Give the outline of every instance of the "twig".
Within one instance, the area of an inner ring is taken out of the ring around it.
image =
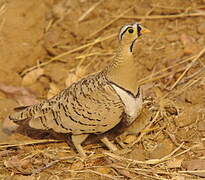
[[[67,169],[66,171],[78,173],[93,173],[98,175],[103,176],[107,178],[109,178],[113,180],[118,180],[118,178],[116,178],[110,175],[101,173],[93,170],[88,169],[84,170],[73,170]]]
[[[182,142],[176,149],[166,156],[162,158],[163,160],[163,161],[168,160],[172,157],[170,156],[173,156],[177,151],[181,149],[184,144],[184,142]],[[174,155],[174,157],[175,157],[175,156]]]
[[[32,175],[34,175],[38,174],[46,169],[51,168],[49,167],[53,166],[61,161],[68,160],[74,160],[75,159],[74,155],[73,157],[68,157],[59,159],[51,162],[47,164],[45,164],[47,165],[43,167],[35,170],[33,171]]]
[[[192,149],[193,148],[188,148],[190,149],[187,149],[173,156],[173,158],[174,158],[183,154],[184,154]]]
[[[145,161],[140,161],[127,158],[120,156],[117,155],[110,152],[104,152],[105,155],[110,156],[110,157],[119,161],[124,161],[129,163],[138,164],[144,164],[153,165],[161,163],[168,160],[185,144],[183,142],[182,144],[169,154],[166,156],[160,159],[152,159]]]
[[[145,78],[147,79],[142,81],[141,79],[138,83],[140,84],[138,85],[141,85],[151,82],[158,80],[165,77],[174,74],[172,73],[176,73],[184,70],[185,68],[186,70],[186,67],[182,67],[176,70],[174,71],[176,72],[170,72],[162,74],[158,76],[153,77],[153,78],[149,79]]]
[[[125,169],[118,169],[113,167],[118,173],[127,178],[132,179],[133,177],[133,175],[129,173],[130,172]]]
[[[153,172],[152,170],[141,169],[139,168],[134,168],[134,170],[130,169],[132,168],[127,168],[115,165],[111,165],[110,167],[114,168],[118,173],[123,175],[124,176],[128,178],[133,179],[133,175],[128,173],[130,173],[130,172],[141,175],[147,177],[151,177],[153,179],[166,180],[163,178],[159,178],[161,177],[152,176],[141,172],[139,171],[143,171],[147,173],[152,173],[153,175]],[[158,173],[156,172],[154,172],[154,173]]]
[[[201,16],[205,16],[205,13],[199,12],[201,13],[184,13],[172,15],[160,15],[144,16],[122,16],[119,18],[132,19],[166,19],[177,18],[192,17]]]
[[[205,173],[205,170],[190,170],[188,171],[177,171],[180,173]]]
[[[54,19],[51,19],[48,23],[46,27],[45,28],[45,32],[48,32],[54,21]]]
[[[106,28],[119,19],[125,14],[134,8],[135,7],[130,7],[132,8],[129,8],[122,13],[118,16],[113,19],[109,22],[99,29],[95,31],[95,32],[88,36],[88,40],[89,39],[100,32]]]
[[[183,79],[182,79],[181,83],[178,84],[180,85],[188,81],[194,77],[202,73],[203,71],[204,73],[205,67],[205,66],[203,67],[196,72],[187,77],[186,77]]]
[[[34,145],[35,143],[35,145],[39,144],[54,143],[65,142],[61,140],[37,140],[39,141],[34,141],[22,143],[16,144],[7,144],[3,143],[5,144],[0,144],[0,149],[3,148],[1,149],[6,148],[12,147],[23,146]]]
[[[166,72],[166,71],[175,67],[191,60],[197,56],[195,55],[196,56],[192,56],[190,57],[185,59],[178,62],[173,65],[163,69],[157,72],[151,74],[151,75],[144,78],[139,81],[140,84],[142,84],[148,80],[150,80],[150,76],[152,79],[152,77],[164,72]]]
[[[166,175],[179,175],[179,173],[173,172],[168,172],[163,170],[159,170],[149,166],[150,167],[146,167],[150,169],[139,168],[133,167],[128,167],[130,168],[121,166],[114,164],[111,165],[107,167],[111,167],[117,169],[124,169],[130,172],[134,173],[138,173],[140,171],[147,173],[158,174],[163,175],[161,174]],[[182,176],[190,176],[186,174],[185,174]],[[180,175],[182,175],[181,173]]]
[[[174,93],[173,92],[172,97],[175,97],[179,95],[183,92],[189,87],[196,83],[202,79],[204,78],[202,77],[197,78],[199,79],[194,80],[187,85],[183,87]],[[167,97],[170,93],[172,91],[168,92],[165,96],[161,97],[163,98]]]
[[[35,170],[33,171],[32,175],[34,175],[38,174],[46,169],[50,168],[50,167],[55,165],[56,164],[62,160],[56,160],[51,162],[47,164],[45,164],[47,165],[43,167]]]
[[[181,75],[172,86],[170,89],[171,90],[176,87],[176,86],[179,82],[189,70],[193,65],[205,52],[205,48],[203,48],[199,53],[192,61]]]
[[[4,3],[0,8],[0,16],[4,14],[6,10],[6,2],[4,2]]]
[[[160,97],[160,100],[164,99],[168,96],[172,93],[172,94],[172,95],[170,96],[175,97],[179,95],[183,92],[188,88],[199,81],[203,78],[203,77],[204,76],[200,77],[197,79],[195,79],[189,83],[188,83],[183,87],[178,90],[174,93],[171,92],[174,92],[172,91],[171,91],[165,94],[164,96]],[[201,72],[197,72],[197,74],[201,73],[202,71]],[[202,68],[203,70],[205,69],[203,68]]]
[[[97,44],[98,43],[114,37],[116,36],[116,32],[115,34],[112,34],[108,36],[101,38],[98,39],[90,43],[83,45],[79,47],[63,53],[56,56],[47,61],[42,63],[37,66],[37,65],[27,69],[22,72],[21,71],[21,76],[23,76],[29,72],[37,68],[38,67],[42,67],[49,64],[50,63],[56,60],[58,60],[63,57],[65,56],[81,50],[93,45]]]
[[[86,12],[82,14],[80,18],[79,17],[78,22],[80,22],[84,20],[85,18],[86,17],[99,5],[105,0],[101,0],[99,1],[90,7]]]
[[[149,16],[153,11],[154,8],[153,8],[149,10],[147,10],[149,11],[145,13],[145,17]],[[139,23],[144,23],[145,19],[144,17],[143,19],[141,19]],[[158,36],[158,38],[159,38],[159,37]]]
[[[138,174],[143,176],[148,177],[152,179],[163,180],[167,180],[167,177],[166,179],[164,178],[153,176],[140,172],[135,172]]]
[[[153,6],[151,7],[157,8],[170,9],[182,10],[186,9],[183,7],[179,7],[165,6],[157,4],[156,5],[154,4],[150,6]]]
[[[100,172],[88,169],[89,170],[84,170],[87,172],[94,173],[98,175],[106,177],[114,180],[118,180],[118,179],[112,176],[107,174],[101,173]]]
[[[80,59],[92,56],[109,56],[114,54],[112,53],[108,53],[96,52],[92,52],[92,53],[80,55],[74,58],[79,59]]]
[[[5,18],[3,18],[0,24],[0,33],[5,23]]]
[[[176,146],[177,146],[181,145],[176,141],[175,136],[166,130],[163,130],[163,132],[165,132],[171,140]],[[183,147],[182,145],[182,149],[186,149],[184,150],[190,149],[184,145]]]

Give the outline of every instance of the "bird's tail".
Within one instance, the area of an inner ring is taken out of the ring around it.
[[[22,106],[20,107],[14,108],[14,112],[13,113],[9,115],[9,119],[18,124],[21,124],[30,119],[31,119],[33,113],[32,110],[32,106]]]
[[[10,120],[19,125],[22,125],[27,124],[31,127],[37,129],[48,129],[48,128],[44,122],[43,119],[46,119],[46,117],[48,114],[47,112],[49,108],[43,108],[43,104],[44,106],[48,105],[45,103],[48,101],[42,101],[41,103],[32,105],[30,106],[23,106],[15,108],[13,113],[9,116],[9,120]]]

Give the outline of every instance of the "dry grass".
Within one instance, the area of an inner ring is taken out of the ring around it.
[[[121,9],[115,8],[104,0],[94,2],[89,1],[89,8],[85,3],[77,10],[80,16],[76,17],[75,25],[81,27],[87,21],[93,23],[92,19],[95,19],[97,12],[111,11],[100,24],[86,36],[79,40],[74,38],[76,42],[76,47],[71,44],[63,43],[64,38],[55,41],[59,46],[51,47],[57,52],[55,56],[48,53],[43,61],[38,60],[35,66],[31,65],[21,70],[20,76],[24,77],[30,72],[40,67],[48,71],[59,64],[66,66],[67,70],[74,71],[73,76],[81,75],[73,78],[76,80],[81,76],[89,74],[102,68],[112,59],[114,45],[113,40],[116,36],[116,29],[119,25],[132,20],[142,20],[151,30],[153,27],[153,34],[149,37],[145,37],[145,41],[141,42],[142,48],[136,56],[145,66],[139,84],[147,86],[145,90],[146,97],[149,101],[144,103],[144,108],[149,111],[151,118],[139,134],[134,134],[134,139],[130,144],[126,144],[123,140],[119,144],[124,147],[118,154],[105,151],[101,144],[93,143],[84,146],[89,155],[86,159],[81,159],[64,141],[57,138],[53,140],[46,139],[36,140],[30,138],[25,140],[22,135],[16,137],[12,136],[10,141],[0,142],[0,179],[5,179],[9,176],[14,179],[21,179],[24,177],[36,179],[127,179],[156,179],[163,180],[167,179],[178,180],[203,179],[204,175],[204,170],[199,168],[195,170],[185,167],[182,162],[192,159],[204,159],[204,132],[198,130],[198,123],[204,121],[205,114],[203,109],[204,105],[200,96],[205,94],[199,90],[205,88],[204,77],[204,58],[205,48],[201,44],[197,44],[201,36],[196,29],[189,29],[191,23],[197,26],[199,21],[205,16],[204,7],[199,3],[194,5],[190,3],[183,8],[178,6],[179,0],[175,0],[172,6],[168,7],[161,4],[155,4],[150,8],[145,9],[145,5],[140,7],[144,13],[138,13],[136,4],[131,1]],[[59,34],[66,33],[59,30],[61,26],[67,27],[67,24],[72,13],[68,6],[66,6],[61,17],[56,19],[54,15],[50,18],[45,26],[45,34],[53,31]],[[180,38],[182,33],[186,33],[197,40],[187,44],[191,48],[195,42],[200,48],[188,54],[184,52],[185,46]],[[179,49],[183,52],[179,56],[168,57],[173,55],[176,51],[164,51],[170,47]],[[49,77],[56,86],[62,87],[64,83],[60,83],[55,81],[51,73],[44,76]],[[5,4],[0,5],[0,18],[4,17],[5,9]],[[165,38],[170,34],[177,34],[177,39],[169,41]],[[191,109],[193,117],[183,116]],[[193,96],[195,95],[194,91],[199,94],[196,98],[198,98],[198,103],[195,102]],[[0,32],[5,21],[4,18],[0,22]],[[188,138],[185,134],[190,132],[197,133],[192,137],[192,133]],[[70,27],[74,35],[76,27]],[[46,94],[48,90],[46,87],[42,93]],[[189,118],[192,120],[188,124],[185,120]],[[71,76],[65,76],[62,81],[64,81]],[[41,82],[38,77],[36,84]],[[53,2],[52,7],[57,6]],[[169,163],[174,161],[171,167]],[[62,0],[58,2],[66,3]],[[183,29],[187,27],[187,32]],[[119,3],[115,0],[115,4]],[[1,99],[5,99],[3,95]],[[182,159],[181,163],[177,163]]]

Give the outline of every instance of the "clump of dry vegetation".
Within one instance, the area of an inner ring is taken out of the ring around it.
[[[205,0],[190,1],[184,0],[154,1],[148,0],[124,1],[114,0],[110,1],[100,0],[15,0],[1,0],[0,5],[0,121],[0,179],[14,179],[18,180],[27,179],[122,179],[156,179],[189,180],[205,178],[205,72]],[[116,41],[116,33],[120,26],[132,21],[138,21],[150,29],[152,33],[138,41],[134,50],[136,60],[144,65],[139,80],[143,86],[144,100],[144,108],[142,113],[135,123],[114,141],[121,150],[117,155],[108,151],[91,136],[83,147],[90,153],[87,159],[82,160],[71,147],[66,144],[67,135],[36,131],[27,127],[18,127],[10,122],[6,118],[13,108],[20,105],[27,105],[35,103],[42,99],[50,98],[61,90],[82,77],[102,69],[112,60]]]

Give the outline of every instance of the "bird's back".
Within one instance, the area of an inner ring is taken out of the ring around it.
[[[62,91],[57,95],[50,99],[39,104],[27,107],[26,107],[10,116],[10,119],[18,123],[22,121],[28,121],[30,126],[34,128],[41,129],[52,129],[57,132],[64,133],[80,134],[87,133],[103,133],[109,130],[118,124],[121,120],[121,116],[124,111],[124,105],[122,101],[108,80],[107,80],[105,75],[101,72],[84,78],[77,82],[73,84],[68,88]]]

